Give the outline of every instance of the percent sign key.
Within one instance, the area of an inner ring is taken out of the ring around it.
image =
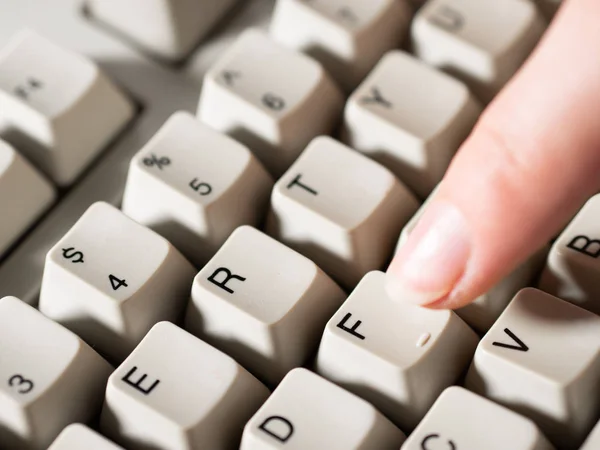
[[[171,164],[171,160],[167,157],[159,157],[155,154],[151,154],[151,155],[143,159],[143,163],[148,167],[155,167],[159,169],[159,170],[163,170],[163,167],[169,166]]]

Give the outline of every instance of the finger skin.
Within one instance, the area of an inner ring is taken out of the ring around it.
[[[600,187],[600,54],[596,48],[600,38],[600,3],[596,0],[569,0],[564,5],[544,38],[526,64],[486,110],[469,138],[457,154],[424,216],[388,269],[388,280],[405,283],[406,268],[411,262],[411,254],[426,231],[421,226],[437,203],[451,205],[463,215],[470,239],[468,257],[462,267],[455,267],[456,279],[443,289],[435,285],[435,273],[425,273],[419,278],[410,278],[411,289],[444,293],[421,304],[436,308],[458,308],[469,303],[494,285],[552,237]]]

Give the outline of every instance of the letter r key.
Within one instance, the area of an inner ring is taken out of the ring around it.
[[[600,314],[600,284],[598,280],[600,273],[600,194],[591,198],[563,232],[552,247],[539,286],[543,290],[560,298],[576,304],[596,314]]]

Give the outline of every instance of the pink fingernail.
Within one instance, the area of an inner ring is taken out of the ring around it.
[[[426,211],[404,245],[395,256],[388,270],[386,287],[389,294],[393,299],[410,302],[419,305],[431,304],[448,294],[464,272],[471,252],[471,238],[466,220],[460,211],[449,202],[439,201],[432,204]]]

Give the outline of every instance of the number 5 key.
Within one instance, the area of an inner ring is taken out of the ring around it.
[[[154,324],[163,320],[176,321],[185,305],[195,272],[193,266],[164,238],[130,219],[117,209],[105,203],[96,203],[90,207],[68,233],[48,252],[41,289],[39,308],[45,315],[72,330],[112,361],[121,361],[137,344]]]

